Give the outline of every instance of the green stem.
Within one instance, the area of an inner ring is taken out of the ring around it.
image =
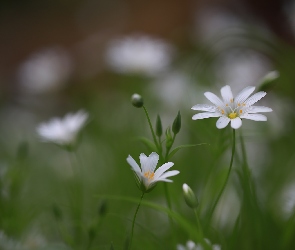
[[[232,147],[232,151],[230,163],[229,169],[224,183],[214,203],[210,213],[209,216],[209,223],[210,221],[212,216],[219,201],[223,193],[228,181],[230,174],[232,168],[233,162],[235,151],[235,129],[233,129],[233,134]]]
[[[128,249],[130,250],[131,249],[133,236],[134,231],[134,227],[137,214],[143,198],[145,193],[143,192],[141,196],[140,200],[135,212],[132,224],[132,228],[131,233],[130,241]]]
[[[200,241],[204,238],[203,231],[199,218],[199,216],[197,210],[198,209],[194,209],[194,211],[196,218],[198,230],[198,238],[200,238],[199,241]]]
[[[143,108],[145,112],[149,125],[153,138],[155,144],[158,150],[159,151],[160,151],[159,146],[157,141],[156,136],[154,132],[153,127],[150,120],[149,115],[146,108],[145,107],[144,105]]]

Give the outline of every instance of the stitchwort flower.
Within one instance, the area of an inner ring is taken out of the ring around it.
[[[164,164],[155,171],[159,159],[159,155],[154,152],[147,156],[143,153],[140,154],[139,159],[140,157],[141,169],[139,166],[136,162],[130,155],[127,157],[127,161],[135,173],[137,183],[140,189],[144,192],[152,191],[150,190],[155,186],[157,182],[161,181],[166,182],[172,182],[172,180],[166,178],[179,174],[179,172],[180,171],[176,170],[165,172],[169,169],[175,164],[171,162],[168,162]]]
[[[235,98],[233,95],[230,86],[227,85],[221,88],[221,92],[222,100],[217,96],[210,92],[205,92],[204,95],[213,105],[202,104],[198,104],[192,107],[193,110],[202,111],[206,112],[195,114],[191,119],[195,120],[213,117],[219,117],[216,124],[217,128],[220,129],[225,128],[230,122],[233,129],[237,129],[241,127],[242,123],[242,119],[247,119],[257,121],[266,121],[267,117],[261,114],[257,114],[260,112],[270,112],[273,110],[267,107],[261,106],[251,106],[254,104],[266,95],[266,92],[262,91],[258,92],[251,96],[250,95],[254,92],[255,88],[251,86],[247,87],[240,92]]]
[[[82,110],[75,113],[69,113],[63,118],[52,118],[49,122],[45,123],[41,123],[37,128],[37,132],[43,142],[51,142],[57,144],[61,146],[71,147],[75,145],[77,140],[78,135],[80,131],[84,126],[88,118],[88,113]]]

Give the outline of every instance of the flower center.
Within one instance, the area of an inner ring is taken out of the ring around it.
[[[150,181],[152,181],[154,178],[154,172],[151,172],[149,171],[144,173],[144,177],[148,179]]]
[[[237,113],[233,112],[231,113],[227,116],[231,119],[233,119],[237,117]]]

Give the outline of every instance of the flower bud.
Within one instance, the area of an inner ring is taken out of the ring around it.
[[[143,105],[144,104],[143,99],[141,95],[135,93],[135,94],[132,95],[131,100],[132,105],[138,108],[141,108]]]
[[[197,198],[192,190],[187,184],[183,184],[183,191],[186,204],[190,207],[194,209],[198,207],[199,203]]]
[[[272,71],[268,73],[261,79],[260,84],[258,90],[261,91],[266,91],[272,88],[276,81],[279,77],[279,72],[277,71]]]
[[[170,148],[169,149],[171,148],[173,143],[173,139],[171,134],[171,130],[169,126],[166,130],[166,148]]]
[[[179,133],[181,126],[181,118],[180,111],[178,111],[178,113],[173,123],[172,128],[173,133],[175,134]]]
[[[107,204],[106,200],[102,200],[98,208],[98,213],[100,216],[104,216],[107,212]]]
[[[163,136],[162,135],[162,124],[160,116],[158,114],[156,122],[156,135],[159,137]]]

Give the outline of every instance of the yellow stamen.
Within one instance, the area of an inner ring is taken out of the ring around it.
[[[231,113],[227,116],[231,119],[233,119],[237,117],[237,113],[231,112],[233,113]]]
[[[233,99],[230,99],[230,102],[233,103]]]
[[[227,103],[226,106],[229,106]]]
[[[221,112],[223,114],[226,112],[222,109]]]
[[[241,109],[240,111],[239,111],[241,115],[243,111]]]
[[[150,171],[146,172],[145,171],[144,176],[150,181],[152,181],[154,178],[154,172],[148,172]]]
[[[238,106],[241,106],[240,102],[239,104],[238,102]]]

